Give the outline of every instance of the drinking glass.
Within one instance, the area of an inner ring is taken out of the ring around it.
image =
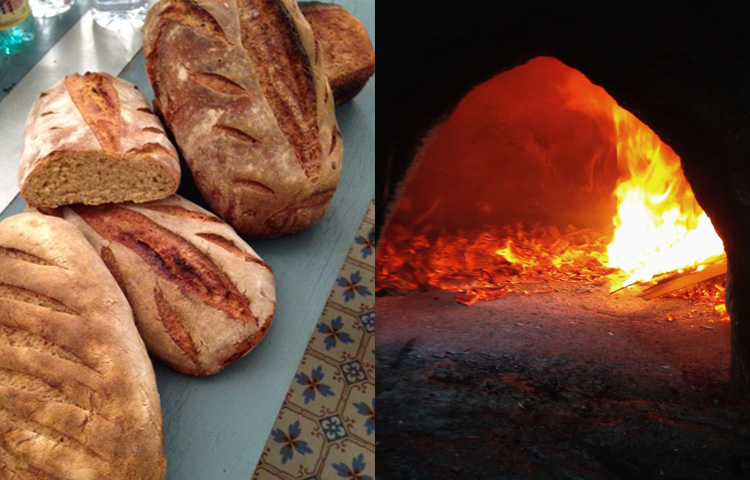
[[[92,14],[95,22],[102,27],[113,30],[118,30],[124,28],[138,28],[142,27],[148,10],[152,4],[154,0],[91,0],[91,6]]]
[[[39,18],[47,18],[56,16],[65,12],[73,6],[75,0],[28,0],[33,16]]]

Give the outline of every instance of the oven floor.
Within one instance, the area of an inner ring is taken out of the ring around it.
[[[606,479],[657,478],[672,479],[750,478],[750,403],[733,396],[728,392],[730,323],[721,320],[710,305],[668,297],[645,302],[629,290],[609,295],[607,285],[558,284],[551,293],[520,294],[467,306],[455,302],[451,293],[435,291],[377,298],[377,470],[379,479]],[[548,283],[537,290],[550,290]]]

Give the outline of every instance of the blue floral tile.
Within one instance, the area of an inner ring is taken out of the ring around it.
[[[288,423],[286,431],[280,428],[276,428],[271,432],[271,436],[276,443],[281,445],[279,451],[281,458],[281,463],[284,464],[293,458],[296,451],[300,455],[313,454],[312,449],[308,446],[307,441],[299,439],[302,433],[300,425],[300,421],[297,420],[292,423]]]
[[[329,415],[337,410],[347,384],[340,372],[338,365],[329,363],[307,352],[301,362],[287,395],[287,402],[315,416]]]
[[[361,364],[369,380],[375,381],[376,375],[375,346],[376,338],[373,334],[368,339],[367,343],[363,347],[363,351],[360,357],[359,356]]]
[[[375,256],[375,230],[371,225],[367,232],[360,231],[358,235],[355,239],[355,243],[356,247],[352,249],[352,257],[360,261],[374,260]]]
[[[321,432],[317,422],[298,415],[291,409],[283,407],[281,412],[274,425],[261,458],[262,462],[279,471],[285,472],[296,477],[306,473],[310,475],[315,473],[311,466],[317,463],[317,459],[325,449],[325,437]]]
[[[321,430],[325,436],[326,440],[330,442],[344,438],[348,435],[345,425],[339,414],[337,414],[319,420]]]
[[[324,383],[325,377],[322,371],[322,365],[319,365],[311,370],[309,375],[303,372],[297,373],[295,377],[298,384],[303,385],[302,395],[304,398],[304,402],[306,405],[318,397],[324,397],[335,396],[334,392],[328,384]]]
[[[354,344],[351,334],[343,330],[344,324],[341,316],[337,316],[336,318],[328,322],[322,322],[317,325],[318,334],[319,333],[323,335],[323,341],[326,351],[329,351],[336,348],[340,344]]]
[[[374,383],[366,382],[352,388],[341,411],[341,416],[346,426],[349,433],[365,442],[374,442],[376,425],[375,387]]]
[[[359,266],[351,264],[346,266],[342,271],[336,282],[334,289],[334,301],[345,307],[358,312],[363,310],[367,310],[372,304],[372,299],[374,299],[374,281],[369,275],[363,274],[362,270]]]
[[[366,448],[352,440],[348,439],[342,442],[340,449],[331,449],[325,459],[320,471],[320,477],[332,480],[344,479],[349,480],[375,480],[375,459],[373,454]]]
[[[355,360],[340,365],[340,369],[344,377],[348,384],[353,384],[361,382],[367,380],[367,374],[360,361]]]
[[[375,329],[375,310],[369,311],[363,313],[358,316],[358,318],[364,329],[368,333],[374,333]]]
[[[339,310],[334,305],[325,309],[314,330],[309,347],[311,349],[334,362],[344,362],[359,358],[360,348],[366,333],[360,321],[355,317]]]
[[[333,469],[337,472],[338,477],[351,480],[372,480],[372,477],[364,473],[367,466],[365,459],[364,454],[360,453],[357,457],[352,458],[350,462],[345,461],[332,464]]]
[[[351,261],[368,265],[374,268],[375,260],[375,231],[374,222],[375,224],[374,207],[368,210],[362,223],[354,240],[354,244],[349,253],[349,257]]]

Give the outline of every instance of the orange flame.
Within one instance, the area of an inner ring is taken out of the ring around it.
[[[682,171],[679,157],[666,145],[661,142],[654,132],[628,112],[615,105],[613,112],[617,134],[617,159],[625,174],[620,179],[615,191],[618,201],[618,211],[614,219],[615,229],[613,240],[608,247],[608,265],[624,270],[629,276],[624,285],[651,279],[656,275],[699,264],[723,253],[723,243],[715,232],[710,220],[699,206]]]

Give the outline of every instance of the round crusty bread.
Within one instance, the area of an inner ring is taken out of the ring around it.
[[[366,29],[360,21],[340,5],[315,1],[299,3],[301,11],[309,23],[320,46],[324,58],[325,72],[334,95],[336,106],[341,105],[353,99],[364,87],[375,72],[375,53]]]
[[[272,270],[232,228],[218,217],[178,195],[167,199],[143,204],[104,205],[94,207],[72,206],[62,209],[64,217],[78,227],[95,247],[124,291],[135,313],[136,323],[149,351],[177,371],[202,376],[216,373],[232,362],[242,357],[258,344],[268,329],[275,311],[275,288]]]
[[[162,423],[154,372],[143,343],[135,327],[132,312],[122,292],[96,252],[76,228],[64,220],[36,213],[20,213],[0,223],[0,477],[37,480],[54,479],[89,480],[100,479],[155,480],[165,478]]]
[[[176,192],[180,181],[180,166],[176,149],[168,138],[160,121],[152,112],[145,97],[134,85],[108,74],[88,72],[84,75],[68,75],[40,95],[31,108],[25,125],[19,169],[19,182],[21,194],[28,204],[37,207],[54,207],[75,203],[96,204],[127,201],[143,202],[168,197]]]
[[[334,99],[323,68],[323,61],[311,29],[294,0],[244,0],[228,2],[201,0],[161,0],[151,8],[144,25],[144,52],[147,74],[154,91],[154,108],[172,133],[201,194],[212,210],[229,223],[244,237],[273,237],[298,232],[318,222],[325,215],[338,184],[344,145],[335,118]]]

